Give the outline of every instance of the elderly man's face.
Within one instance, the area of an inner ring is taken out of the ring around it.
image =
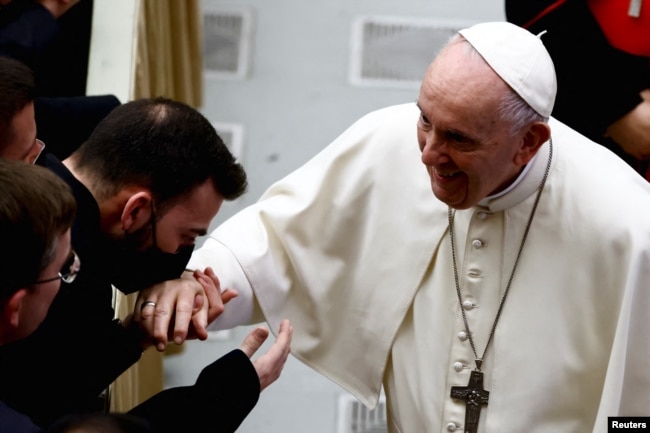
[[[509,125],[499,119],[498,107],[501,96],[508,90],[507,86],[489,66],[479,57],[470,57],[466,44],[459,43],[448,46],[430,66],[422,85],[418,99],[421,115],[418,121],[418,140],[424,163],[431,179],[432,190],[437,198],[453,208],[464,209],[474,206],[487,196],[498,192],[506,187],[516,178],[522,167],[514,161],[521,145],[521,136],[510,136]]]

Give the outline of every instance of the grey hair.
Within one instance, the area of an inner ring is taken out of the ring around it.
[[[547,122],[548,118],[541,115],[536,111],[513,90],[508,86],[508,91],[505,92],[499,103],[498,109],[499,115],[502,120],[510,125],[510,133],[514,134],[523,129],[528,125],[534,122]]]

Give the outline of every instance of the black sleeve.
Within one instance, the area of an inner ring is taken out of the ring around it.
[[[0,55],[13,58],[24,63],[35,71],[40,67],[40,60],[45,52],[50,48],[52,43],[58,35],[60,30],[58,22],[50,12],[44,7],[32,0],[14,0],[0,11]]]
[[[61,160],[66,158],[84,142],[85,142],[99,122],[113,109],[120,105],[120,101],[113,95],[100,95],[96,96],[58,97],[37,97],[34,102],[35,116],[38,133],[38,137],[46,144],[47,150]]]
[[[260,392],[260,382],[254,367],[248,357],[240,350],[234,350],[203,369],[194,385],[164,390],[133,409],[129,413],[145,419],[151,424],[153,433],[191,432],[196,433],[231,433],[235,431],[257,403]]]
[[[41,429],[36,425],[29,418],[7,406],[4,402],[0,401],[0,433],[41,433]]]
[[[102,410],[104,402],[99,398],[99,394],[122,373],[140,358],[142,351],[139,342],[117,321],[101,321],[81,320],[76,330],[68,327],[41,328],[26,339],[0,347],[0,399],[31,418],[38,424],[45,427],[61,416],[70,413]],[[27,374],[14,374],[18,371],[30,372]]]

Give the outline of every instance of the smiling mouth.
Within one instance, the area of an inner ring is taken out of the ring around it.
[[[441,172],[434,169],[433,171],[436,175],[437,176],[444,178],[453,178],[461,175],[462,173],[462,171],[447,172]]]

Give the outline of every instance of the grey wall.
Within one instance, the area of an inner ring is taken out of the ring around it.
[[[393,104],[414,101],[418,91],[417,86],[399,89],[351,86],[348,78],[352,22],[359,15],[373,15],[479,21],[504,20],[502,0],[332,0],[321,2],[302,0],[256,0],[227,2],[203,0],[204,6],[217,5],[248,6],[254,12],[255,20],[252,64],[249,76],[241,81],[206,78],[203,113],[212,121],[243,124],[244,137],[242,161],[249,175],[250,189],[246,196],[224,207],[215,220],[215,225],[242,207],[255,201],[270,184],[299,166],[325,146],[360,116],[375,109]],[[291,358],[280,380],[262,393],[260,402],[238,431],[244,433],[260,432],[271,433],[336,433],[337,397],[345,391]],[[193,382],[202,367],[237,346],[250,328],[237,328],[225,340],[215,338],[205,342],[188,342],[180,354],[168,356],[165,362],[166,386],[174,386]]]

